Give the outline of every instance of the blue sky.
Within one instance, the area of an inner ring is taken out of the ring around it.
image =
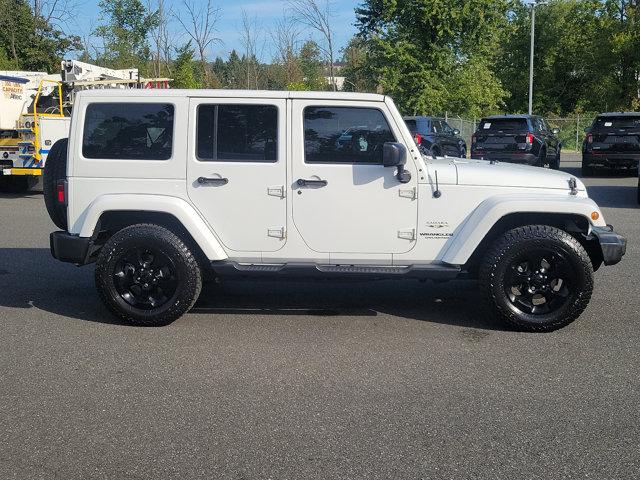
[[[239,31],[241,24],[243,8],[250,17],[255,17],[264,37],[265,45],[265,60],[271,59],[270,42],[268,32],[283,15],[287,5],[287,1],[251,0],[213,0],[220,9],[220,19],[217,26],[217,35],[223,42],[212,47],[209,56],[214,57],[219,55],[225,58],[232,49],[242,50],[242,46]],[[361,0],[333,0],[331,4],[335,15],[333,19],[333,28],[335,39],[339,49],[343,48],[356,30],[354,26],[355,20],[354,10]],[[77,25],[70,25],[74,30],[78,27],[80,36],[86,37],[93,28],[100,24],[100,11],[98,5],[98,0],[86,0],[76,17]],[[314,38],[315,33],[301,29],[300,39]],[[166,0],[175,9],[179,9],[182,0]],[[179,31],[181,27],[177,23],[172,29]]]

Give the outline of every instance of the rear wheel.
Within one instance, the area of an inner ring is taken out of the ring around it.
[[[163,326],[175,320],[190,310],[198,298],[202,285],[202,275],[197,259],[180,237],[163,227],[151,224],[140,224],[124,228],[112,236],[102,249],[97,260],[95,275],[96,286],[103,302],[115,315],[134,325],[147,326]]]
[[[595,175],[595,169],[583,156],[582,163],[581,173],[583,177],[589,177]]]
[[[513,229],[498,239],[484,260],[480,270],[480,279],[486,298],[496,314],[500,319],[520,329],[530,331],[551,331],[565,326],[572,322],[584,311],[591,297],[593,286],[593,267],[588,255],[580,243],[568,233],[551,226],[534,225]]]
[[[560,166],[561,158],[561,150],[559,147],[554,158],[550,165],[550,168],[555,170],[559,170]]]

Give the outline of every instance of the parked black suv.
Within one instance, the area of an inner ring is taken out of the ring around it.
[[[477,129],[472,138],[471,155],[472,159],[494,160],[543,167],[548,164],[552,169],[558,169],[560,164],[561,144],[557,136],[559,130],[550,128],[548,124],[542,117],[526,115],[502,115],[482,118]]]
[[[460,137],[460,131],[453,128],[444,120],[433,117],[419,116],[411,116],[404,119],[417,144],[424,153],[439,156],[449,156],[466,158],[467,150],[467,146],[465,140]]]
[[[640,113],[604,113],[597,116],[591,127],[587,129],[582,151],[582,172],[584,176],[594,175],[596,166],[615,168],[625,168],[637,171],[640,155]]]

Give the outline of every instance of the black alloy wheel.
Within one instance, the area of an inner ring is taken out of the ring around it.
[[[576,273],[572,270],[565,253],[560,250],[541,250],[529,250],[516,258],[507,270],[504,285],[506,294],[514,308],[528,314],[537,315],[549,313],[556,311],[565,305],[576,282]]]
[[[114,285],[122,300],[133,307],[143,310],[149,310],[160,307],[172,300],[177,290],[178,280],[174,263],[164,252],[152,248],[138,247],[125,252],[116,265],[114,273]]]

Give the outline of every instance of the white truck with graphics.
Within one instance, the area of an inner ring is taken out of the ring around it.
[[[600,266],[617,264],[625,254],[626,240],[606,224],[600,208],[588,197],[584,184],[567,173],[486,161],[422,156],[391,98],[376,94],[191,90],[160,91],[88,91],[77,94],[69,138],[53,145],[45,169],[45,199],[51,218],[61,230],[51,233],[51,252],[56,259],[81,265],[96,262],[95,277],[98,294],[111,312],[136,325],[166,325],[190,310],[200,295],[203,277],[327,278],[445,280],[476,278],[495,316],[520,329],[545,332],[571,323],[586,307],[592,294],[594,273]]]

